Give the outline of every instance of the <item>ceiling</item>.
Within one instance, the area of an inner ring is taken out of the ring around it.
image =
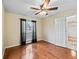
[[[49,12],[48,15],[36,15],[34,14],[38,11],[30,9],[30,7],[38,7],[38,9],[40,5],[43,4],[44,0],[3,0],[3,4],[6,10],[12,12],[24,15],[26,16],[30,16],[36,18],[42,18],[54,15],[60,12],[64,12],[63,11],[71,9],[76,7],[77,1],[78,0],[50,0],[50,2],[48,6],[49,7],[58,6],[59,7],[58,10]]]

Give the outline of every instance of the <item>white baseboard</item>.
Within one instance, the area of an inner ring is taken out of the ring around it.
[[[46,40],[42,39],[45,41],[49,42],[50,41]]]
[[[77,44],[75,44],[67,43],[66,47],[77,51]]]
[[[9,48],[17,46],[21,45],[20,44],[16,44],[16,45],[7,46],[4,48]]]
[[[5,49],[7,48],[4,48],[2,55],[2,59],[4,57]]]
[[[69,43],[71,44],[67,43],[66,45],[60,47],[65,47],[70,49],[77,50],[76,44],[73,44]],[[53,44],[55,43],[53,43],[49,41],[45,40],[46,41],[52,44]],[[56,44],[54,45],[61,46]]]
[[[19,44],[14,45],[7,46],[4,48],[9,48],[21,45]],[[38,39],[37,41],[44,40],[42,39]],[[28,41],[27,43],[29,43]]]

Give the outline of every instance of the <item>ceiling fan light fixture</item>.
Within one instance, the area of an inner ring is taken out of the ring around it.
[[[44,5],[44,9],[45,8],[48,6]]]
[[[57,10],[58,8],[59,7],[54,7],[48,8],[48,3],[49,5],[50,0],[45,0],[43,4],[39,6],[41,7],[39,8],[32,7],[31,9],[38,10],[40,11],[34,14],[37,15],[39,14],[40,15],[48,15],[48,11]],[[56,1],[57,0],[55,0],[55,1]]]
[[[42,15],[46,15],[48,13],[45,11],[43,11],[38,14]]]

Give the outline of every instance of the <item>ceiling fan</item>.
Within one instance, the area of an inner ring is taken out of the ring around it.
[[[47,7],[50,1],[51,0],[45,0],[43,4],[39,6],[41,7],[39,8],[31,7],[31,9],[38,10],[38,12],[34,14],[37,15],[39,14],[44,15],[48,15],[47,11],[51,11],[59,9],[57,8],[59,7],[47,8]]]

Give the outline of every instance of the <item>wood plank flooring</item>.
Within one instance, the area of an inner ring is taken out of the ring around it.
[[[4,56],[4,58],[2,59],[76,59],[76,52],[70,49],[57,46],[44,41],[40,41],[38,42],[33,44],[29,44],[27,45],[14,47],[6,49]]]

